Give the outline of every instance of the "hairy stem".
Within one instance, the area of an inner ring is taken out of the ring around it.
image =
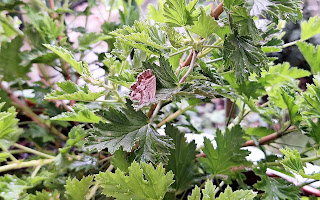
[[[23,146],[19,144],[16,143],[12,145],[15,147],[21,149],[27,152],[32,153],[36,155],[42,156],[46,158],[52,159],[55,158],[55,157],[48,154],[43,153],[33,149]]]
[[[184,76],[183,76],[179,82],[179,83],[183,83],[192,71],[194,67],[197,55],[197,52],[195,51],[194,50],[191,62],[188,70]]]
[[[45,165],[51,163],[56,159],[54,158],[50,159],[42,159],[30,161],[22,162],[17,162],[2,166],[0,166],[0,172],[3,172],[15,169],[19,169],[23,168],[32,167],[40,165]]]

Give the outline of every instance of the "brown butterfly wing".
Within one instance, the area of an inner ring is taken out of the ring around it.
[[[130,95],[130,99],[133,100],[137,100],[139,101],[138,105],[140,105],[146,102],[147,103],[152,101],[155,99],[156,87],[156,78],[155,76],[150,69],[148,69],[139,74],[137,78],[137,82],[131,85],[130,89],[131,87],[132,92]]]

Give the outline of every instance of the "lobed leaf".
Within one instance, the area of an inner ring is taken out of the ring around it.
[[[74,100],[79,101],[90,102],[94,101],[100,97],[104,95],[104,91],[98,92],[93,92],[89,91],[89,89],[87,85],[85,85],[82,87],[75,84],[74,82],[70,81],[66,81],[64,82],[60,82],[56,84],[61,88],[61,91],[55,90],[45,96],[45,99],[64,100]]]
[[[87,148],[90,150],[95,150],[100,151],[107,148],[109,152],[113,153],[121,147],[127,152],[131,152],[136,143],[139,145],[135,151],[136,160],[156,162],[158,160],[167,161],[167,157],[170,153],[169,149],[174,147],[169,137],[160,135],[148,121],[148,117],[141,111],[135,111],[131,105],[131,101],[127,100],[126,108],[114,109],[116,108],[110,108],[107,110],[97,112],[98,115],[108,123],[103,123],[95,124],[93,129],[91,131],[91,136],[87,138]]]
[[[315,46],[311,44],[309,44],[305,42],[298,42],[297,45],[299,49],[308,63],[310,67],[313,74],[317,74],[320,73],[320,47],[319,45]],[[319,31],[320,29],[320,19],[319,21]]]
[[[315,17],[310,17],[308,21],[303,21],[301,24],[301,40],[303,41],[307,40],[312,37],[320,33],[320,17],[318,16],[313,16]]]
[[[168,187],[174,182],[173,179],[174,175],[171,171],[166,174],[162,164],[161,163],[154,169],[153,165],[142,162],[138,163],[134,161],[128,169],[129,173],[127,176],[122,171],[118,169],[113,173],[108,171],[106,172],[100,172],[96,177],[99,184],[103,189],[103,193],[108,197],[113,197],[118,200],[136,199],[147,200],[157,200],[162,199],[167,191]]]
[[[231,130],[226,129],[224,136],[218,128],[215,139],[217,146],[218,147],[214,148],[209,139],[205,138],[204,141],[204,146],[203,151],[206,155],[206,158],[197,158],[201,165],[202,164],[206,171],[210,173],[215,176],[219,174],[229,175],[233,173],[230,171],[231,167],[248,164],[245,157],[249,155],[249,152],[246,150],[242,150],[240,149],[245,140],[243,137],[245,133],[239,125],[235,125]]]
[[[80,181],[76,178],[71,179],[70,177],[67,179],[65,187],[66,188],[65,197],[69,200],[89,200],[89,198],[87,197],[89,194],[89,189],[92,184],[93,184],[92,179],[93,181],[93,176],[86,176],[88,177],[83,177]]]

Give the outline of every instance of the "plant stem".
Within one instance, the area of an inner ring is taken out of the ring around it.
[[[156,128],[159,128],[167,122],[169,122],[173,120],[174,119],[188,110],[195,106],[196,105],[190,105],[186,107],[187,108],[177,110],[175,113],[173,113],[166,118],[158,124],[157,124]]]
[[[40,152],[35,150],[21,145],[16,143],[14,144],[13,145],[13,146],[26,151],[27,152],[35,154],[41,156],[45,157],[46,158],[53,159],[56,157]]]
[[[17,162],[10,164],[2,166],[0,166],[0,172],[3,172],[15,169],[19,169],[28,167],[32,167],[40,165],[45,165],[50,163],[54,161],[55,159],[53,158],[51,159],[42,159],[30,161],[22,162]]]
[[[9,149],[5,148],[0,142],[0,148],[6,153],[7,153],[10,159],[15,162],[18,161],[8,150]]]
[[[219,57],[221,58],[218,58],[205,62],[205,64],[210,64],[218,61],[223,60],[223,57]]]
[[[230,112],[231,113],[226,113],[229,115],[226,123],[226,126],[227,128],[231,120],[235,107],[235,106],[237,99],[232,103],[232,106]]]
[[[179,83],[183,83],[192,71],[194,67],[197,56],[197,52],[195,51],[193,51],[193,54],[191,62],[188,70],[184,76],[183,76],[179,82]]]
[[[160,110],[161,109],[162,101],[160,101],[157,105],[150,119],[150,124],[156,116]]]
[[[310,162],[315,161],[320,159],[320,155],[316,155],[316,156],[307,157],[305,158],[301,158],[302,163]],[[281,163],[278,161],[274,162],[268,162],[266,163],[268,167],[269,166],[281,166]]]
[[[171,57],[179,54],[192,49],[194,47],[187,47],[187,48],[180,50],[171,54],[169,54],[169,57]]]
[[[214,48],[223,48],[223,46],[211,45],[202,45],[203,47]]]
[[[300,153],[300,154],[304,154],[312,150],[314,150],[314,149],[319,147],[320,146],[320,142],[319,144],[317,144],[311,147]]]
[[[284,49],[282,48],[286,48],[296,44],[298,42],[302,40],[295,40],[297,41],[290,42],[285,44],[280,47],[280,48]]]

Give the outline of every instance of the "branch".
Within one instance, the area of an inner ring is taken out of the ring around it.
[[[28,167],[32,167],[41,165],[45,165],[50,163],[54,161],[56,159],[54,158],[50,159],[46,159],[42,160],[42,159],[30,161],[24,162],[16,162],[11,164],[5,165],[0,167],[0,173],[3,172],[15,169],[19,169]]]
[[[211,15],[211,16],[217,20],[218,18],[224,10],[223,7],[223,2],[221,2],[216,8],[212,10]]]
[[[295,127],[294,126],[290,126],[287,131],[279,133],[276,132],[264,137],[262,137],[259,141],[259,145],[262,145],[270,142],[283,136],[292,132],[296,131]],[[252,146],[256,146],[255,142],[252,140],[250,140],[248,141],[241,146],[243,147]]]

